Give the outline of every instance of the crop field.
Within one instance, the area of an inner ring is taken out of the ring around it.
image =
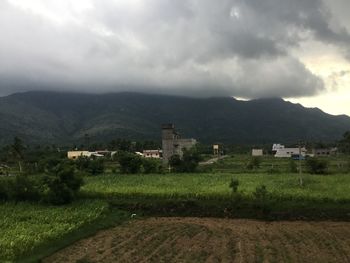
[[[48,242],[62,238],[71,232],[95,220],[101,216],[107,208],[106,202],[96,200],[96,201],[87,200],[85,201],[79,201],[72,204],[58,207],[41,205],[26,203],[4,203],[0,204],[0,226],[1,230],[0,241],[0,261],[11,261],[21,256],[29,253],[38,247]]]
[[[268,192],[278,199],[297,200],[317,200],[321,201],[326,200],[338,202],[350,201],[350,174],[326,175],[303,175],[304,187],[299,187],[299,174],[242,174],[220,173],[199,173],[197,174],[165,174],[135,175],[106,175],[86,178],[86,183],[81,190],[83,196],[94,197],[149,197],[184,198],[211,199],[220,199],[230,197],[231,191],[229,184],[232,178],[238,179],[239,183],[238,191],[247,196],[251,196],[258,185],[266,185]]]
[[[81,240],[43,260],[43,262],[65,262],[70,263],[79,262],[224,262],[350,262],[350,222],[289,222],[285,221],[273,222],[267,222],[251,220],[241,220],[206,218],[174,218],[150,218],[143,220],[136,220],[111,229],[101,231],[94,236]]]
[[[259,167],[251,170],[247,169],[247,165],[252,158],[250,155],[244,155],[236,155],[228,156],[211,165],[211,170],[215,172],[245,173],[287,173],[291,172],[291,163],[297,166],[299,165],[299,160],[291,160],[291,158],[274,158],[276,157],[265,155],[267,156],[257,157],[260,161]],[[328,171],[333,174],[346,173],[350,173],[350,160],[349,156],[341,156],[323,157],[319,157],[328,163]],[[301,167],[304,172],[307,170],[305,161],[301,161]]]
[[[53,245],[56,240],[67,241],[66,245],[87,235],[82,235],[75,239],[69,239],[77,230],[84,231],[84,226],[91,227],[90,235],[99,229],[91,226],[107,217],[114,222],[120,218],[118,212],[125,213],[122,221],[131,220],[120,226],[98,232],[95,236],[83,239],[47,258],[45,262],[98,262],[119,259],[124,261],[169,262],[291,262],[299,261],[310,262],[350,262],[349,224],[350,214],[350,175],[346,158],[329,159],[330,174],[324,175],[312,175],[306,173],[305,161],[302,165],[303,186],[299,185],[299,174],[289,172],[291,161],[266,157],[262,158],[259,168],[247,169],[246,164],[252,158],[248,156],[229,156],[209,166],[199,167],[202,172],[194,173],[134,174],[121,174],[113,167],[109,167],[106,174],[84,177],[85,182],[79,193],[79,200],[70,205],[52,206],[24,202],[16,203],[0,203],[0,261],[17,261],[48,247],[52,248],[45,256],[63,246]],[[238,194],[233,194],[230,185],[231,179],[238,180]],[[264,197],[257,197],[257,191],[262,185],[266,187],[267,193]],[[256,218],[274,220],[297,220],[293,222],[280,221],[268,222],[251,220]],[[137,213],[136,220],[130,218],[131,213]],[[319,222],[305,221],[316,218]],[[321,221],[334,219],[340,222]],[[209,219],[204,217],[219,217]]]

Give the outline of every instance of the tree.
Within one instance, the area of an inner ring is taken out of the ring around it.
[[[290,159],[289,164],[289,172],[294,173],[296,173],[298,171],[297,166],[294,160],[292,159]]]
[[[342,152],[348,154],[350,154],[350,131],[348,131],[344,133],[343,138],[339,143],[339,147]]]
[[[325,160],[314,158],[308,158],[306,161],[306,165],[309,173],[314,174],[327,174],[328,172],[328,162]]]
[[[184,149],[182,158],[178,155],[174,155],[170,158],[169,163],[170,167],[176,172],[194,172],[196,169],[198,165],[201,158],[196,148],[195,148],[188,149]]]
[[[89,159],[91,158],[80,156],[75,162],[77,168],[81,171],[89,173],[92,175],[96,175],[101,174],[104,172],[104,160],[102,159]]]
[[[232,178],[230,183],[229,185],[230,189],[231,187],[232,193],[236,193],[238,189],[239,184],[239,180],[237,179]]]
[[[120,169],[122,173],[131,174],[139,173],[141,171],[142,161],[141,157],[135,154],[124,152],[120,152],[117,156],[117,161],[118,161],[120,165]]]
[[[65,204],[70,203],[75,199],[78,192],[83,183],[83,179],[75,172],[74,167],[66,164],[62,164],[58,165],[54,173],[51,174],[44,177],[43,182],[44,187],[43,196],[43,200],[49,203],[57,205]]]
[[[21,162],[23,159],[23,151],[25,150],[25,146],[23,144],[22,140],[16,136],[15,138],[14,136],[14,141],[10,148],[11,155],[17,160],[19,168],[20,173],[22,173],[22,166]]]
[[[257,169],[260,167],[261,159],[259,157],[255,156],[253,156],[249,161],[247,165],[246,164],[246,168],[250,170]]]
[[[144,158],[142,159],[143,173],[148,174],[153,173],[157,173],[161,171],[161,165],[159,161],[151,158]]]

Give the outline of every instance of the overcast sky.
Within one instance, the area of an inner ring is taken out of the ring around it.
[[[202,97],[211,96],[232,96],[240,98],[280,97],[309,106],[316,106],[332,114],[350,113],[350,0],[344,0],[159,0],[0,0],[0,96],[20,91],[35,90],[59,90],[93,92],[137,91]]]

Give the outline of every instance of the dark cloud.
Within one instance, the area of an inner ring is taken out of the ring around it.
[[[337,0],[331,7],[320,0],[223,0],[219,2],[210,0],[174,0],[122,1],[92,0],[92,7],[85,10],[77,10],[69,5],[61,9],[52,7],[52,1],[43,1],[46,9],[36,12],[35,8],[14,5],[15,1],[0,3],[0,94],[31,89],[58,89],[97,92],[122,91],[126,90],[197,96],[234,96],[251,98],[277,96],[288,97],[311,96],[320,92],[325,88],[320,78],[311,73],[291,51],[298,48],[303,41],[311,40],[333,45],[346,55],[349,54],[350,37],[344,20],[336,16],[342,0]],[[70,1],[62,0],[62,4]]]

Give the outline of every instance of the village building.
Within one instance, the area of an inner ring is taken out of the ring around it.
[[[214,144],[213,147],[213,155],[219,155],[220,154],[219,149],[219,145],[218,144]]]
[[[189,149],[193,147],[197,142],[195,139],[185,139],[181,138],[180,134],[175,131],[175,127],[174,124],[163,124],[162,127],[162,148],[163,160],[163,164],[167,164],[169,160],[172,156],[178,154],[181,158],[183,154],[183,149]]]
[[[162,157],[161,156],[162,151],[160,150],[144,150],[142,155],[144,156],[142,157],[149,158],[154,158],[158,159]]]
[[[276,143],[274,144],[273,144],[272,148],[272,152],[274,155],[277,151],[285,148],[285,146],[281,144],[277,143]]]
[[[278,158],[286,158],[291,157],[297,155],[299,156],[299,148],[280,148],[279,150],[278,148],[274,156]],[[303,146],[300,150],[301,156],[305,157],[307,152],[306,148],[304,147]]]
[[[104,157],[104,155],[97,152],[83,151],[68,151],[67,154],[68,159],[76,160],[77,159],[80,157],[94,158],[103,157]]]
[[[337,149],[336,147],[334,148],[317,148],[312,150],[313,156],[318,157],[316,156],[321,157],[326,157],[334,155],[338,154],[337,153]]]
[[[263,149],[252,149],[252,156],[263,156]]]

